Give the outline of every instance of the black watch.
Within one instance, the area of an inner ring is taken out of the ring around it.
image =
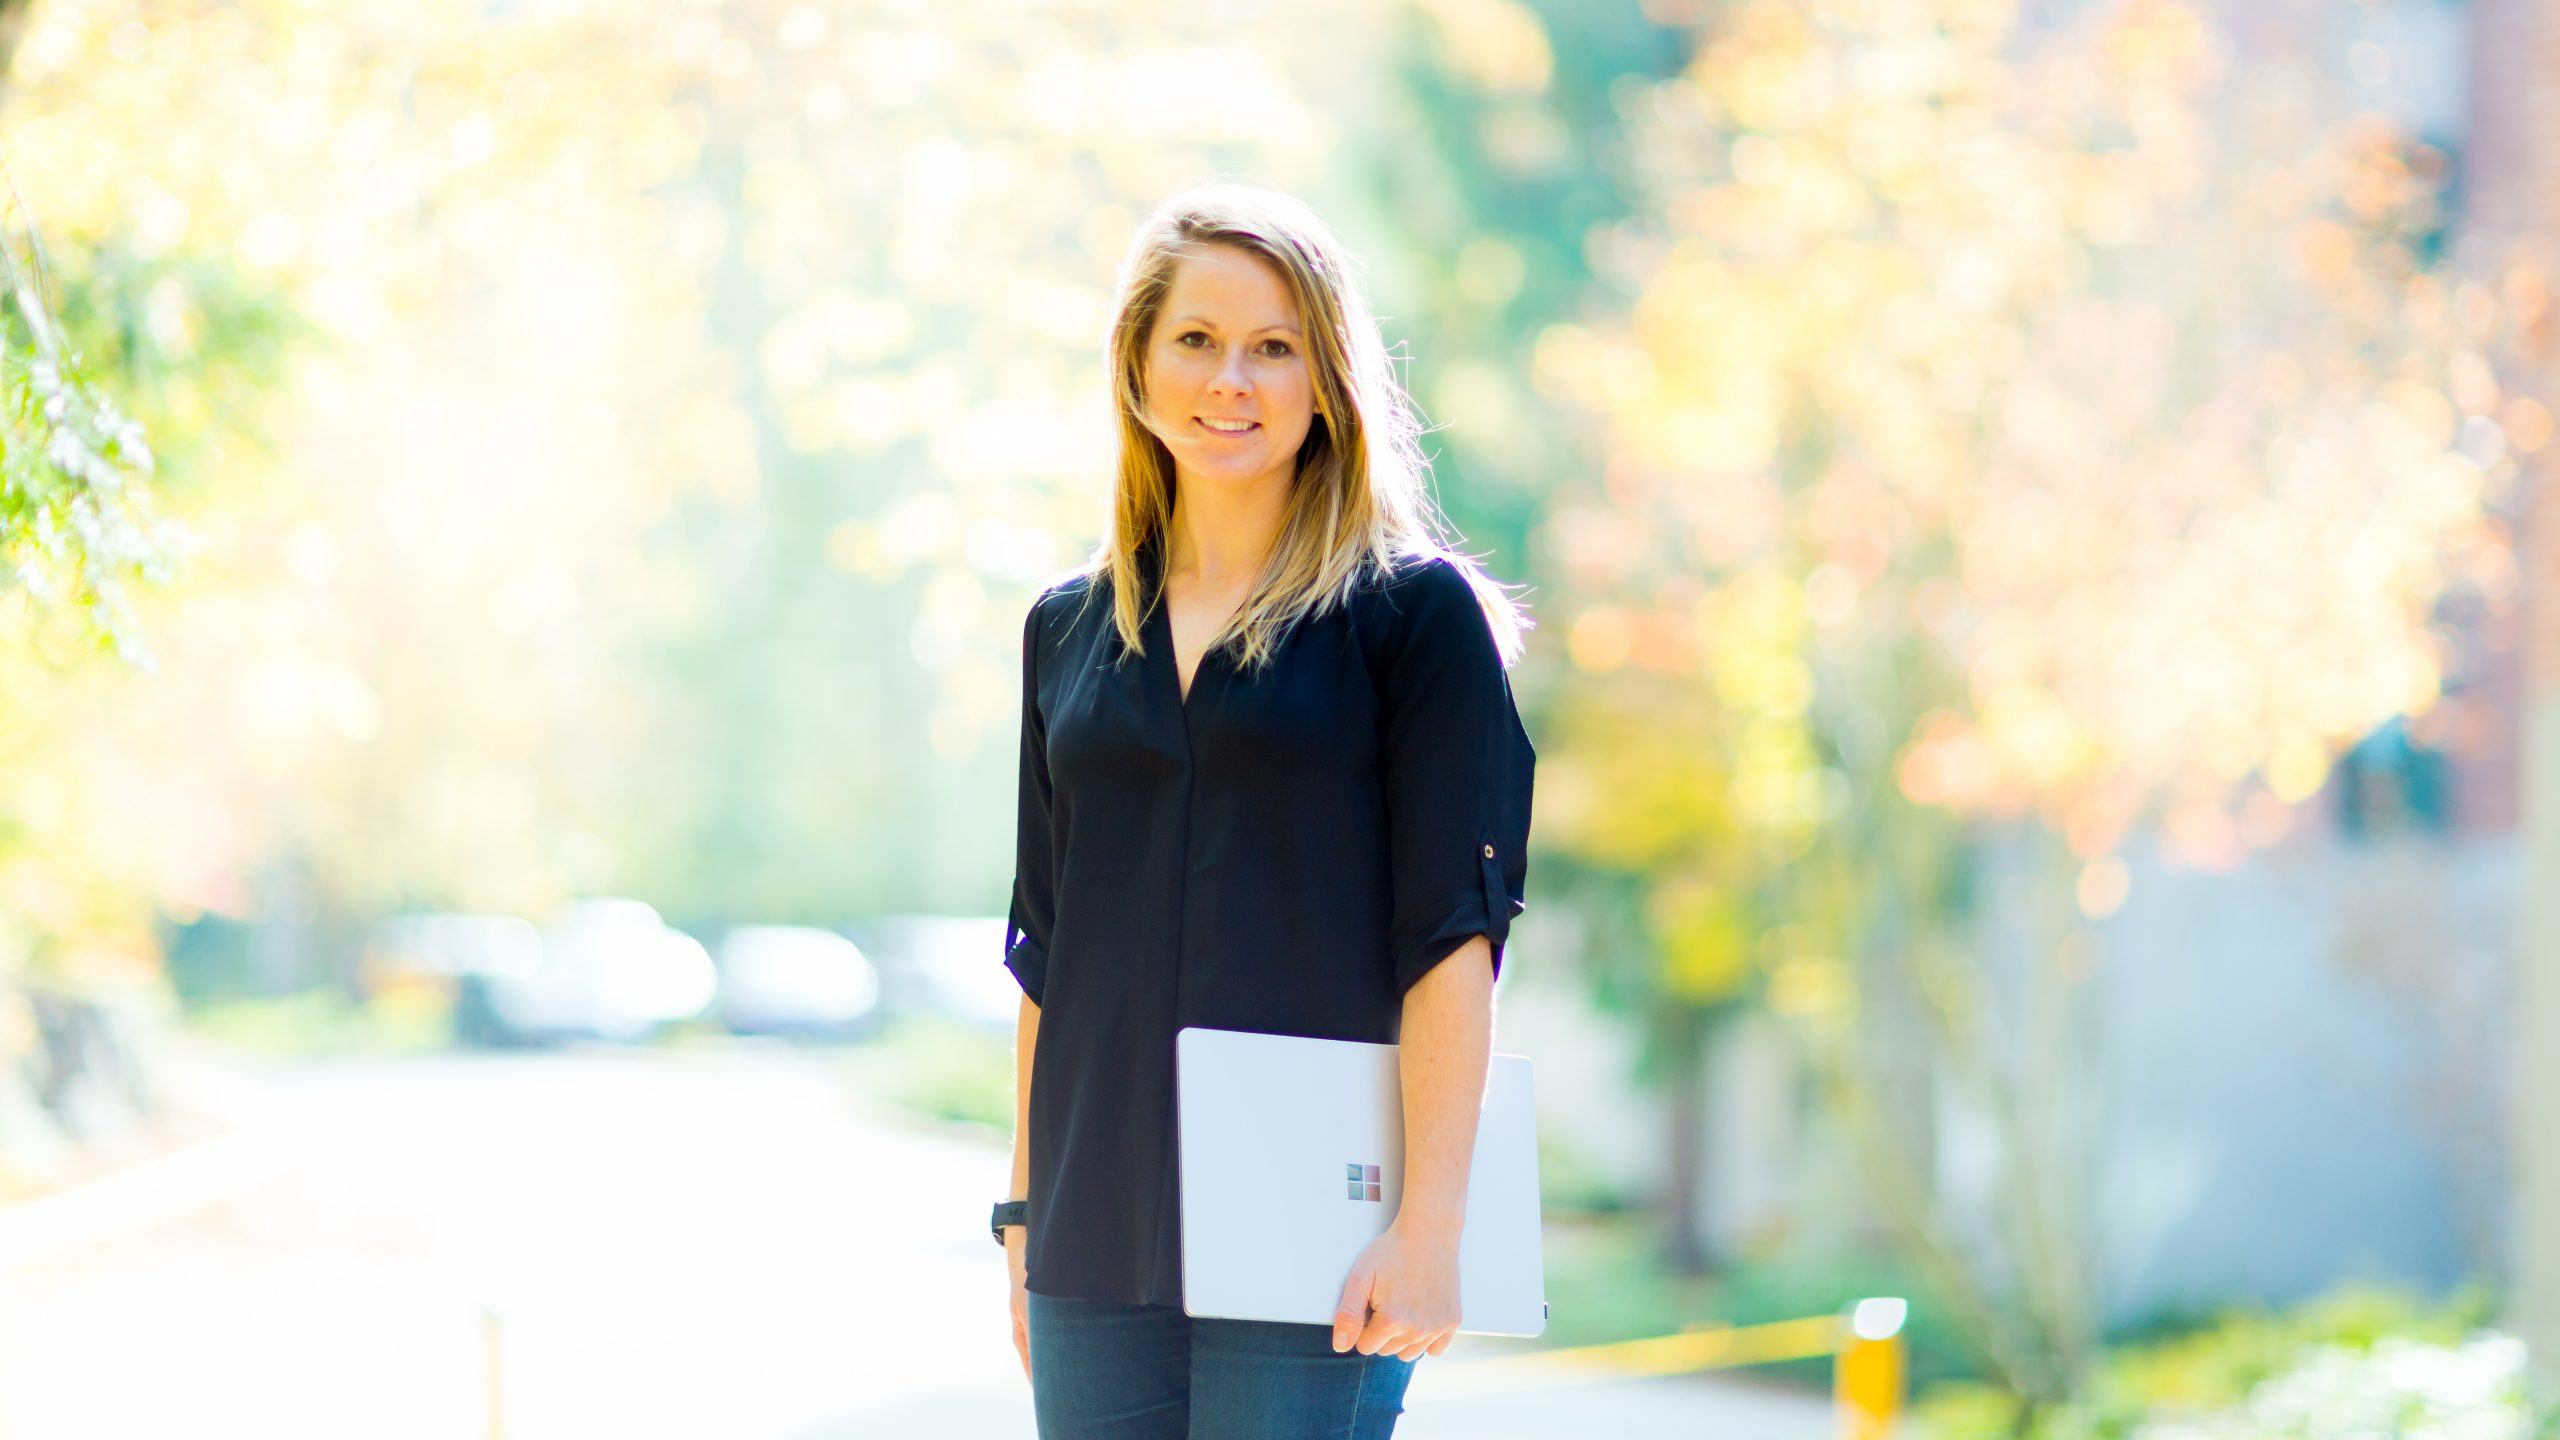
[[[1001,1247],[1004,1243],[1004,1229],[1009,1226],[1027,1226],[1027,1201],[1019,1200],[1000,1201],[994,1205],[991,1217],[991,1229],[996,1243]]]

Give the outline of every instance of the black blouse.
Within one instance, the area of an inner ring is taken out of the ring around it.
[[[1040,595],[1026,617],[1017,862],[1004,961],[1041,1012],[1029,1102],[1028,1287],[1042,1295],[1180,1305],[1182,1292],[1173,1085],[1174,1033],[1187,1025],[1391,1044],[1398,1036],[1404,991],[1474,934],[1489,937],[1497,974],[1511,917],[1523,908],[1534,751],[1521,724],[1489,625],[1466,578],[1444,558],[1415,556],[1363,582],[1350,603],[1295,626],[1264,668],[1247,673],[1223,645],[1201,657],[1187,702],[1180,691],[1165,606],[1148,605],[1142,657],[1130,658],[1113,622],[1107,579],[1080,575]],[[1161,564],[1149,550],[1145,582],[1153,588]]]

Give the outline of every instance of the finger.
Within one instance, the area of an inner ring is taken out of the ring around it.
[[[1415,1332],[1404,1322],[1380,1313],[1363,1329],[1355,1347],[1363,1354],[1378,1354],[1398,1349],[1415,1338]]]
[[[1421,1359],[1438,1336],[1438,1332],[1429,1328],[1413,1327],[1396,1343],[1389,1348],[1396,1358],[1410,1363]]]
[[[1332,1348],[1337,1354],[1350,1349],[1369,1321],[1369,1294],[1371,1275],[1366,1269],[1355,1267],[1347,1281],[1332,1322]]]
[[[1453,1328],[1431,1342],[1427,1349],[1427,1353],[1432,1356],[1438,1356],[1444,1354],[1454,1341],[1457,1331]]]

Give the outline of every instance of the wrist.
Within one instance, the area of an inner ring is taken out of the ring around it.
[[[1401,1205],[1389,1228],[1410,1242],[1455,1246],[1461,1233],[1464,1216],[1462,1207],[1410,1203]]]

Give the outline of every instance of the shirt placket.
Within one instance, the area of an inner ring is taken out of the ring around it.
[[[1184,695],[1166,607],[1159,601],[1153,612],[1160,622],[1155,642],[1162,659],[1162,682],[1155,693],[1172,703],[1175,730],[1181,739],[1179,784],[1180,868],[1175,878],[1173,980],[1164,1039],[1169,1063],[1174,1033],[1182,1023],[1184,987],[1195,965],[1194,938],[1212,933],[1214,928],[1193,913],[1201,892],[1192,879],[1206,868],[1200,857],[1198,733],[1212,699],[1211,688],[1217,677],[1213,654],[1203,654],[1195,667],[1188,699]],[[1150,1257],[1148,1293],[1179,1300],[1179,1259],[1180,1171],[1177,1109],[1169,1104],[1162,1144]],[[1176,1270],[1169,1285],[1162,1269],[1169,1255]]]

